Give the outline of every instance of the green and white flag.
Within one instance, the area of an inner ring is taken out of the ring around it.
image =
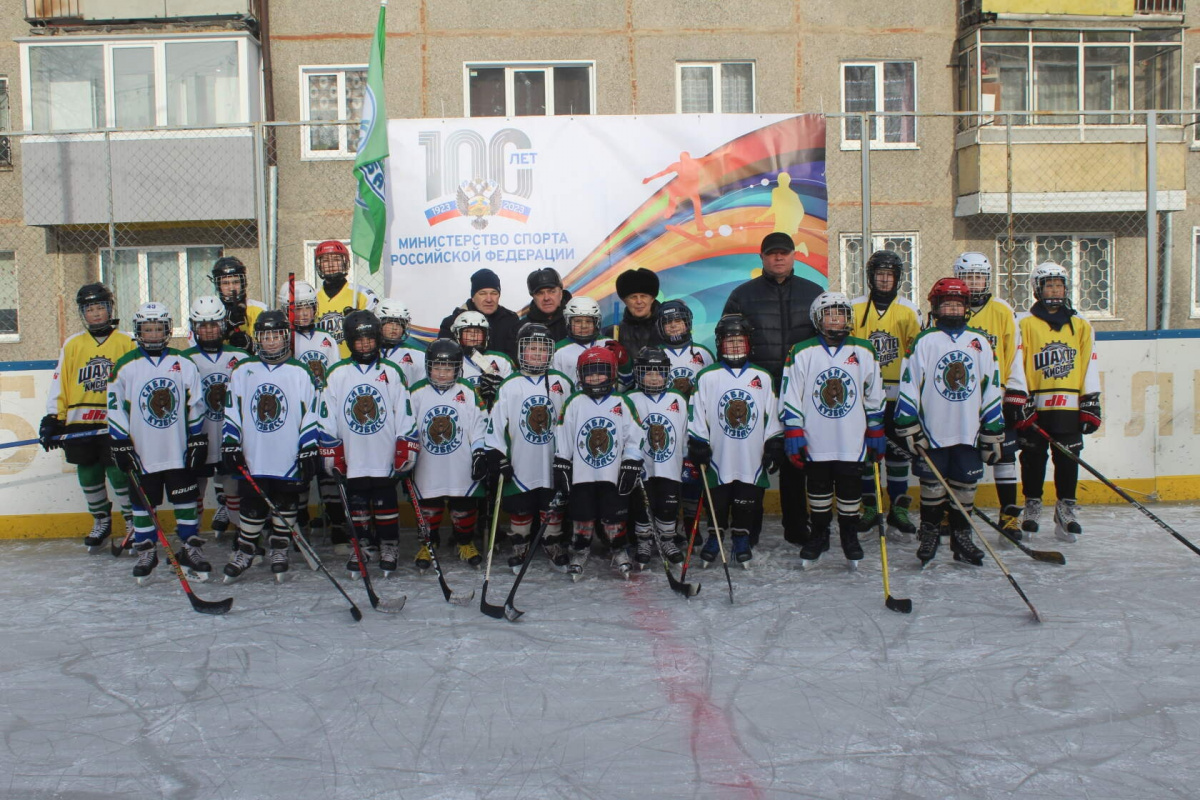
[[[351,248],[353,253],[367,261],[372,274],[379,270],[386,232],[387,199],[384,161],[388,158],[387,119],[383,86],[383,75],[386,38],[385,27],[385,15],[387,0],[381,0],[377,26],[371,47],[354,170],[358,183],[351,232]]]

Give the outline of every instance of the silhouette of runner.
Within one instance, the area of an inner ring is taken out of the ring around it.
[[[643,185],[671,173],[676,173],[675,179],[667,183],[668,203],[662,218],[668,219],[672,217],[679,202],[684,199],[690,199],[697,227],[700,231],[707,231],[708,227],[704,223],[699,191],[702,165],[701,161],[691,157],[689,152],[682,151],[678,160],[656,174],[643,179]]]

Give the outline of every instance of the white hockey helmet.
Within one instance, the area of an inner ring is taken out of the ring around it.
[[[841,292],[827,291],[817,296],[810,307],[810,320],[817,331],[828,341],[833,344],[839,344],[849,335],[853,318],[852,304],[848,296]],[[826,309],[839,309],[843,311],[842,317],[845,323],[839,328],[827,328],[825,325]]]
[[[164,304],[152,301],[145,303],[138,307],[133,317],[134,338],[146,353],[155,354],[163,352],[166,348],[172,332],[172,320],[169,308]]]
[[[383,328],[382,335],[385,345],[392,347],[398,345],[407,337],[409,326],[411,322],[411,314],[408,308],[402,301],[393,299],[385,299],[376,307],[375,312]],[[393,337],[387,335],[387,327],[389,323],[395,323],[400,325],[401,329],[399,336]]]
[[[317,291],[311,283],[297,279],[294,283],[294,299],[295,307],[310,306],[315,310],[317,306]],[[287,306],[292,300],[292,286],[286,281],[280,288],[278,294],[278,299],[280,307],[286,310]]]
[[[584,296],[578,296],[572,298],[563,309],[563,317],[567,327],[568,335],[577,339],[583,339],[589,342],[595,339],[599,334],[602,318],[600,306],[594,299]],[[576,335],[573,323],[574,318],[592,319],[593,323],[593,329],[590,335]]]
[[[1035,267],[1031,275],[1031,286],[1033,294],[1036,300],[1040,301],[1049,308],[1053,309],[1066,305],[1069,288],[1069,273],[1067,269],[1055,262],[1043,262]],[[1047,281],[1055,278],[1063,280],[1064,289],[1064,297],[1048,299],[1043,297],[1044,288]]]
[[[971,251],[962,253],[956,258],[953,267],[953,276],[966,282],[971,289],[970,304],[975,307],[979,307],[987,303],[991,296],[992,265],[988,257],[980,252]],[[968,276],[980,276],[984,276],[983,288],[979,289],[972,288],[972,282]]]
[[[464,350],[468,358],[473,350],[483,351],[487,349],[489,333],[489,323],[485,315],[477,311],[468,310],[460,313],[455,319],[451,326],[451,334],[454,339]],[[462,333],[469,328],[479,328],[483,335],[481,343],[477,345],[465,345],[462,340]]]
[[[228,313],[226,307],[217,296],[211,295],[199,296],[192,302],[189,313],[189,321],[194,324],[204,322],[223,322],[227,319]]]

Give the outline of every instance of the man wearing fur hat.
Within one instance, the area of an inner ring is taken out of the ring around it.
[[[656,298],[659,291],[659,278],[653,271],[643,268],[625,270],[616,278],[616,292],[626,307],[619,323],[606,330],[603,334],[617,340],[625,349],[631,359],[645,347],[662,345],[656,326],[659,303]]]
[[[456,318],[464,311],[478,311],[486,317],[488,322],[488,330],[487,349],[504,353],[515,361],[517,357],[516,335],[520,325],[520,319],[516,313],[500,305],[500,281],[498,275],[490,269],[482,268],[471,275],[471,296],[466,302],[453,310],[441,323],[439,331],[439,338],[454,338],[451,333],[451,326]]]

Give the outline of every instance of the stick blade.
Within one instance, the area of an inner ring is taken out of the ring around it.
[[[350,610],[353,619],[357,622],[362,620],[362,613],[357,605],[352,604]]]
[[[1031,550],[1030,554],[1034,560],[1045,563],[1050,563],[1058,565],[1066,565],[1066,560],[1062,553],[1055,551],[1047,551]]]
[[[393,599],[381,600],[374,606],[376,610],[385,613],[397,613],[402,610],[406,602],[406,596],[402,595]]]
[[[469,594],[463,595],[453,592],[446,598],[448,602],[460,606],[464,606],[470,603],[473,599],[475,595],[475,590],[470,590]]]
[[[522,611],[517,609],[509,602],[504,608],[504,617],[511,622],[515,622],[525,613]]]
[[[231,608],[234,599],[231,597],[218,601],[206,601],[189,592],[188,596],[191,602],[193,608],[196,612],[212,615],[222,615],[228,613]]]
[[[895,598],[888,594],[884,603],[888,609],[900,613],[908,614],[912,612],[913,606],[911,599],[905,598]]]

